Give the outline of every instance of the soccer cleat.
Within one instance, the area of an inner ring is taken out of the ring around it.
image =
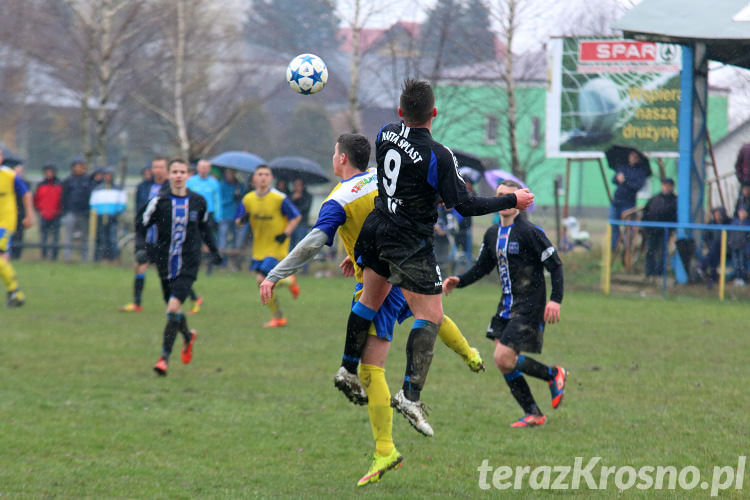
[[[510,427],[515,428],[519,428],[534,427],[544,425],[546,422],[546,416],[543,415],[527,414],[526,415],[510,425]]]
[[[142,306],[134,303],[131,303],[118,307],[118,311],[123,312],[138,312],[138,313],[142,312]]]
[[[554,378],[548,382],[550,389],[552,400],[552,405],[553,409],[557,409],[562,403],[564,395],[567,375],[567,370],[559,366],[556,366],[557,372]]]
[[[269,321],[263,324],[263,328],[272,328],[286,326],[287,322],[286,318],[281,317],[283,318],[273,318]]]
[[[477,373],[481,371],[485,371],[485,366],[478,349],[474,348],[470,348],[474,354],[472,357],[466,360],[466,363],[472,371]]]
[[[168,367],[166,360],[162,357],[160,357],[156,364],[155,364],[153,368],[157,375],[162,376],[166,376]]]
[[[293,299],[298,299],[300,292],[300,288],[295,279],[292,285],[289,286],[289,289],[292,295]]]
[[[190,315],[195,314],[199,312],[201,308],[203,301],[202,297],[198,297],[194,303],[189,313]]]
[[[182,363],[186,364],[190,363],[193,353],[193,345],[195,341],[197,336],[197,332],[193,329],[191,332],[191,338],[189,342],[185,342],[183,349],[182,348],[181,353]]]
[[[402,388],[396,395],[391,398],[391,406],[404,416],[415,429],[422,434],[428,437],[434,436],[434,432],[430,425],[426,420],[427,411],[424,404],[420,401],[410,401],[405,395]]]
[[[25,302],[25,295],[19,288],[13,291],[7,292],[6,299],[6,307],[10,308],[23,306]]]
[[[342,366],[340,366],[334,377],[334,384],[353,404],[360,405],[366,405],[368,401],[368,397],[366,391],[357,375],[351,373]]]
[[[377,454],[374,454],[372,463],[366,475],[365,475],[358,481],[357,486],[362,486],[379,481],[386,472],[390,470],[395,470],[402,466],[403,456],[394,448],[388,456],[382,456]]]

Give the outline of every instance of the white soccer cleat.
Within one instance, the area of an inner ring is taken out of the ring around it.
[[[357,405],[367,405],[368,399],[366,391],[357,375],[351,373],[341,366],[336,373],[334,377],[334,385],[353,403]]]
[[[422,434],[428,437],[434,436],[434,431],[426,419],[427,414],[424,403],[420,401],[409,401],[401,389],[396,395],[391,398],[391,406],[404,416],[415,429]]]

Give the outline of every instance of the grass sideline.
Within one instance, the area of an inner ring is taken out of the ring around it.
[[[206,299],[202,312],[188,321],[199,332],[193,363],[184,367],[174,355],[167,379],[157,378],[150,369],[159,353],[164,316],[155,270],[148,271],[143,314],[118,314],[115,307],[130,300],[133,273],[118,267],[21,262],[15,265],[29,302],[22,309],[0,311],[0,498],[318,498],[330,496],[388,498],[474,497],[487,492],[479,490],[477,469],[486,458],[491,466],[573,465],[574,457],[602,457],[601,466],[696,466],[706,478],[715,466],[736,465],[738,455],[746,454],[750,421],[746,408],[747,306],[713,300],[604,297],[599,293],[571,292],[566,295],[560,324],[548,328],[542,361],[562,364],[570,370],[568,395],[561,409],[551,411],[547,385],[531,378],[530,385],[550,423],[540,429],[512,430],[507,425],[521,415],[492,361],[492,346],[482,335],[497,302],[497,287],[486,281],[445,298],[445,309],[484,356],[488,371],[476,376],[447,348],[439,344],[423,399],[433,408],[430,419],[436,434],[431,440],[418,435],[400,415],[394,415],[394,438],[405,465],[376,484],[357,489],[354,483],[368,468],[373,447],[366,409],[352,406],[333,388],[332,377],[339,362],[352,286],[350,280],[301,278],[302,297],[293,303],[286,289],[279,292],[290,326],[267,331],[259,327],[269,314],[259,306],[255,281],[249,274],[202,273],[195,288]],[[386,374],[392,393],[400,388],[408,323],[397,330]],[[610,478],[607,491],[575,490],[565,494],[581,497],[621,495]],[[691,491],[661,491],[662,496],[704,497],[709,494],[699,487]],[[554,491],[532,491],[526,481],[518,495],[527,498],[558,494]],[[630,489],[627,495],[649,499],[660,492]],[[723,498],[741,498],[750,485],[748,476],[743,491],[723,491]]]

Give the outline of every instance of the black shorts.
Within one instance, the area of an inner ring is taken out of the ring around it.
[[[442,278],[434,255],[432,239],[407,231],[391,222],[386,216],[377,210],[373,210],[366,219],[354,248],[354,253],[362,267],[369,267],[378,274],[387,278],[391,284],[413,292],[425,295],[436,295],[442,293]]]
[[[178,299],[181,303],[185,302],[196,279],[195,277],[182,275],[179,275],[171,279],[164,277],[161,278],[162,282],[162,290],[164,294],[165,303],[172,297]]]
[[[492,318],[487,330],[486,336],[491,339],[498,339],[500,343],[519,352],[542,353],[543,341],[544,323],[542,318],[527,316],[516,316],[510,319],[503,318],[496,314]]]
[[[153,243],[146,243],[145,248],[148,258],[148,263],[156,263],[158,259],[158,253],[157,249],[158,249],[157,245]]]

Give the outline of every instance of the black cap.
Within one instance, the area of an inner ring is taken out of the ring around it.
[[[45,164],[42,169],[43,171],[46,170],[51,170],[54,172],[58,171],[57,170],[57,168],[55,164],[51,163],[47,164]]]
[[[661,180],[663,181],[660,181],[664,184],[669,184],[673,185],[675,184],[674,179],[667,177]]]

